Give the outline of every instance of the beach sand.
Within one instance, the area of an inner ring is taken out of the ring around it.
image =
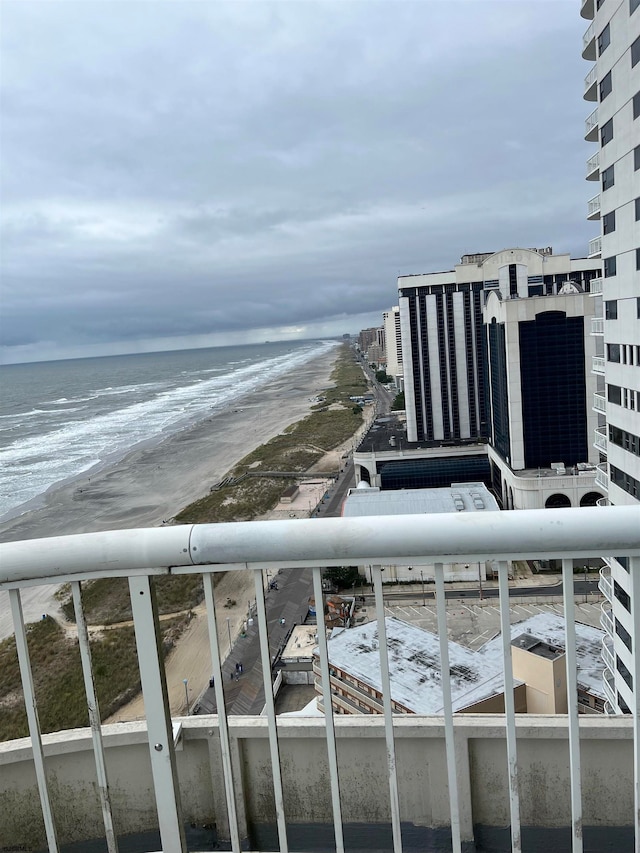
[[[233,410],[217,414],[156,444],[136,449],[120,462],[85,476],[47,493],[44,505],[0,525],[0,542],[115,529],[157,526],[170,519],[189,503],[203,496],[245,455],[309,413],[316,393],[330,385],[330,374],[338,352],[334,349],[322,357],[297,368],[294,373],[279,377],[237,401]],[[25,589],[22,594],[25,622],[37,621],[44,612],[61,619],[59,607],[54,597],[55,586]],[[14,633],[7,593],[0,593],[0,639]],[[244,596],[236,595],[245,605]]]

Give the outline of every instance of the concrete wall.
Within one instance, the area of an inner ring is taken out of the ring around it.
[[[510,823],[504,719],[485,715],[461,715],[455,718],[456,752],[463,839],[472,839],[474,824],[499,827]],[[580,720],[584,825],[629,826],[633,819],[633,722],[631,718],[586,717]],[[540,828],[570,825],[569,763],[566,718],[522,716],[516,719],[523,824]],[[448,826],[449,810],[443,718],[404,716],[395,719],[401,819],[426,828]],[[383,718],[338,717],[336,725],[344,822],[387,823],[390,817]],[[76,841],[101,835],[101,816],[96,794],[90,733],[83,729],[45,737],[47,769],[60,841]],[[278,724],[287,823],[329,823],[332,817],[324,723],[322,718],[280,718]],[[132,723],[105,727],[105,742],[117,833],[153,828],[157,823],[144,724]],[[214,822],[224,836],[226,817],[216,717],[187,718],[176,757],[185,821]],[[230,718],[235,794],[245,835],[249,824],[269,824],[275,822],[266,718]],[[0,848],[22,845],[28,850],[45,844],[28,739],[0,745]]]

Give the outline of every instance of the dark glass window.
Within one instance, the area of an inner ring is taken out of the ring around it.
[[[640,197],[635,199],[635,221],[639,221],[640,219]]]
[[[617,300],[609,300],[605,302],[605,320],[612,320],[617,319]]]
[[[615,230],[615,210],[604,215],[602,220],[603,222],[603,234],[605,235],[611,233]]]
[[[601,103],[611,92],[612,90],[612,76],[610,71],[604,76],[600,82],[599,86],[600,94],[599,99]]]
[[[631,64],[633,68],[640,60],[640,37],[638,37],[631,46]]]
[[[633,680],[631,674],[625,665],[620,658],[616,656],[616,666],[618,671],[629,688],[633,691]]]
[[[602,186],[603,190],[607,190],[614,185],[614,164],[602,171]]]
[[[623,471],[612,465],[609,465],[611,482],[612,482],[635,498],[640,498],[640,481]]]
[[[633,14],[636,10],[640,4],[640,0],[629,0],[629,15]]]
[[[613,118],[610,118],[601,128],[601,146],[604,146],[613,139]]]
[[[609,439],[611,443],[626,450],[636,456],[640,456],[640,436],[636,435],[611,424],[609,424]],[[623,558],[617,557],[620,563]]]
[[[633,118],[636,119],[640,114],[640,91],[633,96]]]
[[[602,5],[604,2],[604,0],[596,0],[596,10],[599,10]]]
[[[616,256],[612,256],[608,258],[605,258],[603,266],[604,270],[604,277],[611,277],[616,275]],[[612,317],[607,319],[613,319]]]
[[[640,248],[636,248],[636,271],[640,270]]]
[[[630,651],[632,651],[632,639],[629,633],[619,621],[616,617],[615,622],[615,630],[617,634],[628,649]]]
[[[620,363],[620,344],[607,344],[607,361],[616,363]]]
[[[615,598],[619,601],[628,612],[631,612],[631,604],[629,595],[625,591],[618,583],[618,582],[614,580],[614,594]]]
[[[607,398],[608,402],[618,405],[621,405],[622,401],[622,390],[619,386],[608,384],[607,387]]]
[[[611,25],[607,24],[598,37],[597,41],[598,47],[598,53],[600,56],[609,45],[610,43],[610,26]]]
[[[634,170],[636,170],[640,169],[640,145],[639,145],[635,147],[634,152]]]

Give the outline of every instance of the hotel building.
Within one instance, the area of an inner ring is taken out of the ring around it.
[[[582,0],[581,15],[591,22],[583,38],[582,57],[593,64],[585,78],[584,99],[596,105],[586,121],[585,138],[598,146],[587,162],[587,180],[597,182],[599,191],[588,202],[587,218],[600,223],[600,234],[590,242],[590,255],[602,260],[602,274],[591,283],[597,312],[591,326],[598,348],[591,367],[599,382],[592,402],[599,420],[592,438],[600,454],[598,483],[608,493],[607,502],[616,505],[636,504],[640,499],[640,23],[639,0]],[[631,610],[632,583],[626,558],[609,559],[600,584],[608,600],[603,607],[602,623],[608,634],[604,644],[606,707],[609,712],[627,712],[635,706],[631,655],[634,633]]]

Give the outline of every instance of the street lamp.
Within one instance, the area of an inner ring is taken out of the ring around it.
[[[188,690],[188,679],[184,677],[183,682],[185,690],[186,707],[187,717],[190,713],[189,703]]]
[[[420,573],[422,592],[422,601],[423,607],[426,606],[425,597],[424,580],[423,571],[421,568]]]

